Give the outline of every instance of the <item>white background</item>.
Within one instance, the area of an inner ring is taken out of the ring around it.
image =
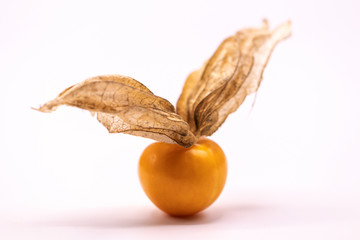
[[[0,239],[249,239],[360,239],[360,96],[359,57],[360,53],[359,6],[358,1],[177,1],[2,1],[0,3],[0,193]],[[257,95],[255,106],[251,111],[252,97],[211,137],[221,145],[227,156],[229,168],[227,184],[218,201],[198,216],[187,219],[170,218],[155,208],[142,191],[137,176],[137,161],[143,149],[153,141],[132,136],[119,134],[111,135],[86,111],[64,107],[51,114],[43,114],[30,109],[50,100],[67,87],[89,77],[104,74],[121,74],[130,76],[142,82],[156,94],[166,98],[175,104],[187,74],[199,67],[211,55],[222,40],[242,28],[260,26],[262,18],[268,18],[271,28],[290,19],[293,23],[293,36],[277,46],[264,73],[264,80]]]

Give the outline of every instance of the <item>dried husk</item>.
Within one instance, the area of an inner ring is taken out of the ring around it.
[[[261,28],[256,28],[246,29],[238,32],[233,36],[226,39],[219,47],[207,63],[199,70],[192,73],[188,78],[185,83],[183,91],[177,103],[177,111],[190,125],[191,131],[197,136],[210,136],[217,130],[226,119],[230,113],[234,112],[242,103],[249,94],[256,92],[259,87],[262,80],[262,74],[272,52],[277,43],[290,35],[290,22],[285,23],[270,31],[266,20]]]
[[[189,125],[176,113],[173,105],[163,98],[156,96],[147,88],[137,81],[131,78],[119,75],[108,75],[90,78],[65,90],[56,98],[46,103],[37,110],[43,112],[50,112],[55,110],[59,105],[66,105],[81,108],[97,114],[97,119],[107,128],[110,133],[125,133],[144,137],[168,143],[175,143],[185,147],[191,146],[196,140],[193,134],[189,129]]]
[[[290,35],[290,22],[285,23],[271,31],[266,21],[262,27],[245,29],[224,40],[210,59],[203,64],[202,68],[191,73],[186,81],[181,95],[177,103],[176,113],[174,107],[169,101],[153,94],[149,89],[139,82],[129,77],[118,75],[109,75],[93,77],[67,88],[54,99],[46,103],[37,110],[44,112],[51,112],[61,105],[72,106],[87,110],[97,116],[97,120],[105,126],[110,133],[124,133],[153,139],[162,142],[178,144],[184,147],[189,147],[195,143],[200,136],[210,136],[217,130],[229,115],[237,109],[248,95],[257,91],[262,80],[262,74],[273,49],[277,43]]]

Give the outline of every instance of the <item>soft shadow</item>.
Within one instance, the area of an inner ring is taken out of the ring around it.
[[[32,226],[63,227],[107,228],[132,228],[153,227],[197,225],[226,224],[222,227],[231,228],[243,228],[279,226],[293,226],[313,224],[327,222],[333,222],[340,219],[346,219],[348,214],[340,213],[334,209],[322,208],[316,208],[308,206],[260,205],[241,203],[234,203],[218,206],[213,206],[200,213],[193,216],[179,218],[170,216],[151,206],[147,207],[132,206],[125,208],[114,208],[92,209],[54,214],[38,218],[30,223]]]
[[[166,226],[203,225],[216,223],[225,216],[226,217],[230,216],[235,213],[240,212],[243,214],[249,214],[260,211],[265,208],[261,206],[251,205],[240,205],[226,208],[219,208],[213,207],[195,215],[188,217],[173,217],[153,208],[140,208],[136,207],[128,208],[119,208],[90,210],[86,210],[53,215],[45,217],[33,222],[33,225],[41,226],[64,227],[80,227],[103,228],[135,228],[139,227]]]
[[[158,226],[181,225],[195,225],[208,224],[221,218],[221,214],[217,212],[200,213],[189,217],[172,217],[156,209],[127,209],[115,208],[113,209],[107,209],[91,210],[75,212],[58,215],[49,216],[36,222],[35,225],[61,227],[75,227],[110,228],[130,228],[143,227]]]

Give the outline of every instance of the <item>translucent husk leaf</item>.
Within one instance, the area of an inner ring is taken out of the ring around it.
[[[87,110],[97,117],[98,121],[106,127],[110,133],[124,133],[149,138],[168,143],[175,143],[188,148],[195,143],[200,135],[210,136],[218,129],[228,116],[240,106],[248,95],[257,91],[262,80],[262,74],[269,58],[276,44],[290,35],[290,22],[285,23],[270,31],[265,20],[262,27],[245,29],[224,40],[209,60],[204,63],[201,69],[193,72],[188,76],[177,104],[176,112],[172,104],[166,100],[153,94],[147,87],[132,78],[119,75],[110,75],[94,77],[72,86],[60,93],[58,97],[46,103],[37,110],[44,112],[51,112],[61,105],[73,106]]]
[[[291,32],[291,23],[289,22],[283,24],[271,31],[265,20],[262,28],[251,28],[239,31],[235,35],[228,38],[220,45],[214,54],[209,60],[201,69],[190,74],[185,83],[183,91],[177,103],[177,113],[180,115],[189,123],[191,131],[197,136],[210,136],[218,129],[228,116],[240,106],[248,95],[257,91],[262,80],[262,76],[264,69],[273,50],[277,43],[289,36]]]
[[[191,146],[196,140],[189,128],[189,126],[179,115],[175,113],[175,109],[171,103],[164,99],[155,95],[147,88],[142,84],[131,78],[118,75],[109,75],[90,78],[78,84],[72,86],[60,93],[58,97],[46,103],[37,110],[44,112],[50,112],[55,110],[59,105],[66,105],[81,108],[97,114],[97,119],[107,128],[110,133],[125,133],[148,138],[169,143],[176,143],[182,146],[187,147]]]

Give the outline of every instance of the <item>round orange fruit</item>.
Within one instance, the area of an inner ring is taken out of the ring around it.
[[[146,194],[153,203],[160,209],[170,215],[177,216],[188,216],[199,212],[210,206],[219,196],[225,184],[227,173],[227,166],[225,154],[219,146],[214,141],[201,137],[198,142],[189,148],[185,148],[178,145],[159,142],[154,143],[150,145],[145,149],[140,158],[138,171],[141,184]]]

